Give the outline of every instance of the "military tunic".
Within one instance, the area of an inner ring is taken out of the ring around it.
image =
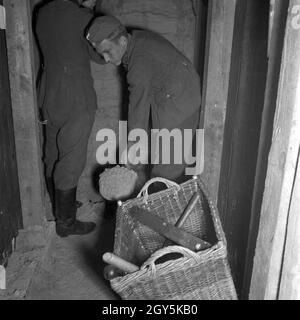
[[[92,14],[86,9],[80,8],[75,2],[62,0],[55,0],[44,6],[39,10],[37,18],[36,33],[43,57],[43,72],[38,95],[38,104],[42,108],[44,117],[47,121],[46,128],[45,158],[46,174],[49,177],[53,175],[56,188],[64,190],[75,187],[85,166],[88,141],[94,120],[95,111],[97,107],[96,95],[93,85],[90,67],[90,58],[99,63],[105,63],[99,54],[94,51],[84,36],[85,29],[92,18]]]
[[[194,133],[198,127],[200,116],[201,94],[200,78],[190,61],[176,48],[168,41],[159,35],[148,31],[133,31],[125,54],[123,58],[123,63],[127,70],[127,79],[129,86],[128,128],[130,130],[137,128],[148,130],[151,122],[151,129],[165,129],[171,130],[177,128],[181,130],[182,134],[184,129],[192,129]],[[174,181],[181,182],[185,180],[184,170],[187,164],[183,161],[182,165],[174,163],[172,156],[174,151],[171,145],[171,162],[169,165],[160,163],[153,166],[151,173],[151,177],[160,176]]]

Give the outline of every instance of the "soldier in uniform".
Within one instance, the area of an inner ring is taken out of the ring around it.
[[[90,59],[102,64],[106,63],[85,38],[85,29],[93,17],[91,9],[95,6],[95,1],[65,0],[54,0],[39,9],[36,26],[36,33],[43,57],[43,71],[38,98],[39,105],[42,109],[43,116],[46,121],[45,154],[46,183],[50,198],[55,206],[56,231],[59,236],[63,237],[73,234],[87,234],[95,228],[94,222],[82,222],[76,219],[76,193],[78,181],[86,164],[87,147],[97,107],[96,97],[90,67]],[[87,8],[80,7],[83,3]]]
[[[128,130],[139,128],[149,131],[149,124],[154,129],[166,129],[170,131],[176,128],[181,130],[192,129],[194,133],[198,127],[200,117],[201,95],[200,78],[190,61],[176,48],[167,40],[158,34],[148,31],[136,30],[129,34],[119,20],[112,16],[102,16],[94,20],[88,31],[87,38],[108,63],[116,65],[123,65],[127,71],[127,80],[129,87]],[[186,162],[175,163],[173,154],[174,148],[171,147],[170,164],[160,163],[154,164],[150,171],[150,177],[163,177],[180,183],[187,179],[185,174]],[[192,138],[189,144],[192,148]]]

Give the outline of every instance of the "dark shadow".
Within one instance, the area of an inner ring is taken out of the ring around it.
[[[122,67],[118,68],[118,73],[121,85],[121,99],[122,103],[121,110],[121,115],[120,120],[123,121],[127,121],[128,119],[128,115],[129,97],[129,93],[128,86],[126,78],[126,70],[123,68],[125,67]]]
[[[34,5],[32,13],[32,30],[34,42],[34,60],[36,80],[37,102],[37,107],[38,105],[37,111],[39,122],[39,131],[40,145],[42,157],[44,177],[46,177],[46,169],[44,164],[45,152],[46,126],[42,124],[44,118],[41,106],[41,101],[39,96],[42,76],[43,71],[44,67],[44,59],[40,45],[38,39],[36,31],[37,20],[40,9],[53,0],[41,0],[38,4]],[[46,219],[51,222],[54,218],[52,212],[46,212]],[[44,190],[47,189],[45,181],[44,183]],[[45,192],[44,195],[45,197]]]
[[[103,254],[107,252],[113,252],[114,239],[116,218],[117,202],[106,202],[104,211],[99,214],[100,218],[98,222],[98,227],[95,234],[93,235],[93,239],[89,245],[83,244],[78,248],[80,253],[84,259],[84,267],[88,272],[88,276],[92,278],[95,282],[99,284],[99,290],[103,291],[109,298],[117,300],[121,298],[111,289],[109,281],[104,278],[103,273],[104,268],[106,264],[102,259]]]

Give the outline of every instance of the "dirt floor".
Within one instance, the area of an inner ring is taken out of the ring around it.
[[[7,290],[0,290],[0,300],[115,300],[119,298],[111,289],[108,281],[104,279],[102,273],[104,265],[102,258],[103,253],[113,249],[114,226],[115,222],[113,208],[103,203],[98,204],[86,203],[78,210],[77,216],[79,220],[97,222],[97,229],[89,235],[81,236],[70,236],[66,238],[61,238],[56,235],[54,222],[45,222],[45,226],[35,228],[21,232],[17,240],[17,248],[10,258],[6,271],[7,275]]]

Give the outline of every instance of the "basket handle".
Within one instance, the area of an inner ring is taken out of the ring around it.
[[[198,254],[191,250],[187,248],[180,246],[175,246],[177,245],[173,246],[170,246],[156,251],[141,267],[141,269],[144,269],[149,268],[149,272],[154,273],[156,270],[156,263],[155,265],[156,260],[165,255],[171,253],[179,253],[183,255],[185,257],[194,259],[197,264],[200,260],[200,258]]]
[[[168,188],[176,187],[178,190],[180,187],[177,183],[167,179],[159,177],[155,177],[146,182],[145,184],[137,196],[137,198],[144,197],[148,197],[148,189],[151,184],[157,182],[161,182],[165,184]]]

